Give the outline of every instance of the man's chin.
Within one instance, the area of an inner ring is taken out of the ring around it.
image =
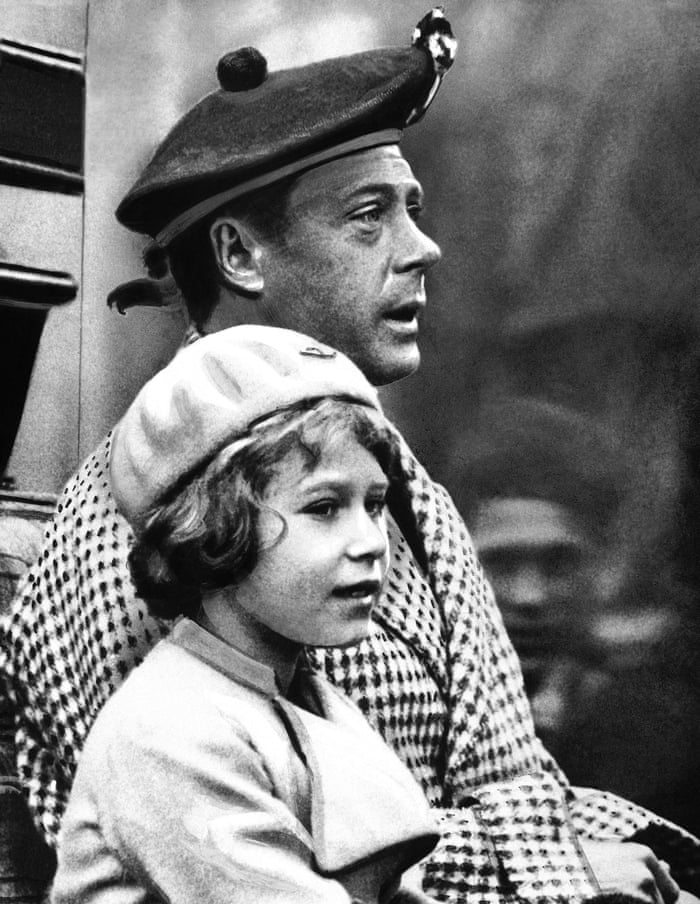
[[[371,383],[376,386],[385,386],[396,382],[415,373],[420,366],[421,358],[418,346],[410,350],[406,350],[400,354],[387,355],[377,361],[373,361],[365,368],[361,368]]]

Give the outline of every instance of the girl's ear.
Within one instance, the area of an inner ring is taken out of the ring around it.
[[[235,292],[249,296],[259,296],[264,288],[264,279],[260,265],[261,249],[256,239],[239,220],[223,214],[213,222],[209,232],[218,268],[225,284]]]

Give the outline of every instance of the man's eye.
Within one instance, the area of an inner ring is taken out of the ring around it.
[[[357,222],[364,225],[375,226],[380,222],[383,211],[379,206],[373,204],[373,206],[363,208],[355,212],[352,216],[353,221]]]
[[[407,207],[407,211],[410,218],[414,221],[418,221],[423,214],[424,210],[424,204],[417,202],[412,204]]]

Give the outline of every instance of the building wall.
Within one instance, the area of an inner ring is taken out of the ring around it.
[[[79,452],[80,409],[79,403],[81,338],[81,293],[72,301],[48,312],[25,404],[24,413],[6,472],[16,490],[22,493],[52,494],[57,492],[75,467]],[[42,269],[68,272],[81,284],[83,197],[0,184],[0,259]],[[66,0],[60,3],[34,0],[2,0],[0,4],[0,37],[76,54],[84,54],[86,35],[86,0]]]

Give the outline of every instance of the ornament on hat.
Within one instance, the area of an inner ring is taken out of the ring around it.
[[[412,37],[412,45],[426,52],[432,60],[435,74],[435,79],[424,101],[411,112],[407,118],[406,125],[413,124],[422,118],[436,94],[443,78],[455,59],[457,47],[457,41],[452,32],[451,27],[445,17],[443,7],[433,7],[415,27]]]

